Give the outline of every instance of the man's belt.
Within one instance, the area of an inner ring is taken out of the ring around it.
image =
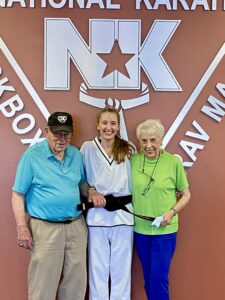
[[[109,195],[105,195],[104,198],[106,199],[106,203],[104,207],[107,211],[115,211],[121,209],[126,212],[142,219],[144,219],[150,221],[154,221],[155,219],[155,217],[139,215],[132,212],[126,207],[126,205],[132,202],[132,195],[123,196],[115,197],[111,194]],[[92,202],[85,202],[77,205],[77,210],[80,211],[86,211],[91,208],[94,208],[94,203]]]
[[[31,218],[47,222],[51,223],[60,224],[69,224],[75,220],[79,218],[79,217],[71,219],[67,219],[56,221],[58,220],[49,220],[36,217],[32,216],[30,216]]]

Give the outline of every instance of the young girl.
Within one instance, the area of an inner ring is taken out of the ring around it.
[[[131,266],[133,242],[133,216],[122,210],[108,211],[104,207],[96,208],[104,205],[100,203],[95,203],[95,208],[90,209],[87,214],[87,221],[89,233],[88,249],[89,259],[89,299],[92,300],[130,300],[131,282]],[[119,134],[120,120],[118,111],[111,107],[106,107],[99,112],[97,116],[97,129],[100,135],[93,140],[85,142],[82,146],[81,149],[88,182],[91,187],[103,195],[112,195],[116,197],[131,195],[132,191],[131,186],[131,180],[130,157],[134,148],[127,141],[120,139]],[[126,205],[128,209],[132,211],[132,203]]]

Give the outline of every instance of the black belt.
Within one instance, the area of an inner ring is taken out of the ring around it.
[[[47,222],[51,223],[60,224],[69,224],[73,221],[77,219],[78,218],[70,219],[60,220],[58,221],[48,220],[32,216],[30,216],[31,218]]]
[[[125,205],[131,203],[132,201],[132,197],[131,195],[115,197],[114,196],[110,194],[111,195],[105,195],[104,197],[106,201],[104,208],[109,211],[114,211],[119,209],[123,209],[124,206],[125,208]],[[94,207],[94,203],[92,202],[85,202],[77,205],[77,210],[80,211],[85,211],[89,209]]]
[[[131,203],[132,201],[132,197],[131,195],[115,197],[114,196],[110,194],[111,195],[105,195],[104,197],[106,200],[106,206],[105,204],[104,208],[109,211],[114,211],[120,209],[124,210],[124,211],[137,217],[146,220],[151,221],[151,222],[155,220],[155,217],[149,216],[145,216],[133,213],[124,205]],[[77,210],[80,211],[85,211],[89,209],[94,207],[94,203],[92,202],[85,202],[77,205]]]

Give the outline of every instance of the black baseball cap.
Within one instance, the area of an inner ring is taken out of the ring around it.
[[[72,117],[69,113],[65,112],[54,112],[49,116],[47,125],[50,127],[50,131],[53,133],[55,133],[61,131],[72,133],[73,131],[73,121]]]

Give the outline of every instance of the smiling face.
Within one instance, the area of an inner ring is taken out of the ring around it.
[[[140,146],[141,151],[149,158],[152,159],[156,159],[158,156],[160,152],[160,147],[162,142],[162,138],[158,137],[160,136],[152,135],[142,134],[139,140]]]
[[[143,151],[144,155],[150,159],[155,159],[159,156],[160,152],[160,147],[162,143],[164,135],[164,127],[160,121],[161,120],[155,119],[147,119],[139,124],[136,129],[136,135],[139,141],[140,147],[140,151]]]
[[[154,134],[149,135],[149,134],[143,132],[140,136],[139,141],[140,146],[140,150],[143,151],[144,155],[148,157],[150,159],[156,159],[158,156],[160,152],[160,147],[162,142],[162,138],[161,137]]]
[[[54,154],[57,155],[64,152],[69,144],[72,136],[72,133],[64,132],[60,131],[60,132],[53,133],[51,132],[49,127],[48,127],[44,130],[46,130],[46,135],[48,139],[49,146]]]
[[[119,130],[119,121],[117,116],[118,115],[112,112],[102,112],[97,122],[97,130],[99,130],[100,136],[102,140],[108,141],[112,141],[116,138],[115,137]]]

